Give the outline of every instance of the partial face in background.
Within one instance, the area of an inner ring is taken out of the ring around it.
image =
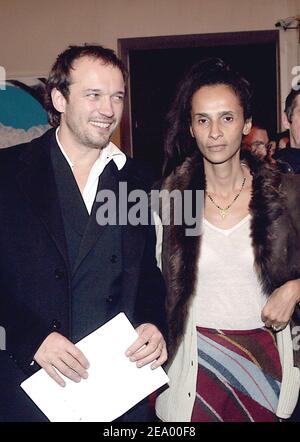
[[[278,145],[278,149],[281,149],[286,148],[286,147],[289,142],[289,138],[287,137],[283,137],[279,140]]]
[[[192,97],[191,123],[190,128],[191,135],[195,138],[199,149],[207,161],[216,164],[224,163],[239,153],[243,134],[248,134],[251,127],[251,120],[245,121],[242,107],[239,98],[231,87],[221,84],[220,85],[202,86]]]
[[[262,159],[266,157],[267,153],[267,146],[269,142],[268,132],[264,129],[259,128],[255,126],[254,125],[249,133],[249,134],[244,137],[243,142],[248,146],[252,153],[253,153]]]
[[[101,60],[88,57],[84,57],[75,60],[71,74],[71,83],[69,88],[70,94],[66,99],[56,88],[52,92],[52,97],[54,106],[61,114],[60,132],[65,142],[72,143],[83,147],[101,149],[107,145],[113,133],[119,124],[122,116],[125,91],[125,87],[123,77],[121,72],[118,68],[108,64],[104,64]]]
[[[292,115],[291,122],[289,122],[285,113],[284,113],[283,117],[283,121],[284,127],[290,131],[290,145],[291,147],[300,148],[300,95],[297,95],[295,99],[295,106]]]

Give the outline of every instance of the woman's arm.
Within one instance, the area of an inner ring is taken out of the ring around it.
[[[265,322],[266,327],[272,327],[275,331],[282,329],[287,325],[290,320],[295,308],[297,304],[300,300],[300,278],[295,280],[291,280],[287,282],[280,287],[276,289],[268,299],[262,311],[261,315],[263,322]]]

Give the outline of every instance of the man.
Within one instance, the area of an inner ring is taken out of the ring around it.
[[[286,148],[278,150],[274,156],[282,170],[288,172],[300,173],[300,89],[298,90],[292,89],[286,99],[284,112],[283,117],[283,124],[285,128],[289,130],[290,145],[289,143]]]
[[[97,46],[70,46],[59,56],[53,66],[48,79],[46,105],[50,123],[55,128],[30,143],[2,150],[0,154],[1,254],[0,282],[1,294],[0,324],[6,331],[6,351],[1,351],[1,368],[6,380],[0,388],[2,394],[0,420],[44,420],[43,416],[34,407],[18,387],[21,380],[41,366],[61,387],[65,384],[62,374],[76,382],[83,381],[88,377],[89,361],[74,344],[123,310],[136,327],[138,337],[125,354],[140,367],[149,363],[155,368],[163,364],[167,357],[166,344],[162,333],[164,329],[164,282],[155,262],[155,238],[152,227],[137,225],[99,225],[95,218],[101,204],[95,195],[102,190],[112,190],[118,202],[119,182],[125,182],[129,191],[136,189],[148,189],[144,174],[133,160],[125,156],[110,140],[121,120],[125,91],[126,70],[112,50]],[[143,402],[124,416],[124,420],[149,420],[147,404]]]
[[[247,148],[253,153],[261,159],[265,159],[268,154],[268,149],[267,149],[269,142],[269,138],[267,130],[262,126],[256,123],[252,125],[251,131],[247,135],[243,137],[243,142],[246,148]]]
[[[278,164],[282,171],[286,172],[300,174],[300,90],[292,89],[286,99],[283,117],[283,124],[285,128],[289,130],[289,144],[283,149],[278,150],[274,157],[277,160]],[[291,418],[291,421],[300,421],[300,400],[299,398],[297,405]]]

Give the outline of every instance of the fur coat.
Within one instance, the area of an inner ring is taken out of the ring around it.
[[[255,156],[247,155],[243,160],[248,166],[253,176],[252,198],[250,204],[252,245],[254,249],[255,265],[264,291],[269,295],[277,288],[289,280],[300,278],[300,176],[283,174],[276,169],[259,161]],[[185,225],[172,225],[172,217],[169,225],[165,225],[163,230],[162,269],[168,289],[167,302],[167,310],[169,334],[168,339],[170,360],[174,354],[183,335],[185,329],[189,304],[195,292],[197,271],[197,263],[200,247],[201,236],[185,236]],[[187,189],[205,189],[205,179],[202,156],[197,152],[192,157],[188,157],[179,167],[162,182],[161,189],[173,190],[178,188],[181,192]],[[293,316],[293,320],[300,324],[298,306]]]

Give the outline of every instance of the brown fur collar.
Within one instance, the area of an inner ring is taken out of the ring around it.
[[[291,179],[285,177],[276,169],[261,162],[251,155],[247,155],[245,159],[253,175],[253,190],[250,211],[252,215],[251,227],[256,267],[264,290],[269,294],[276,288],[288,280],[300,277],[300,246],[298,253],[295,246],[297,239],[299,242],[299,232],[291,214],[293,206],[288,207],[285,182]],[[167,308],[169,335],[169,354],[173,355],[185,330],[187,315],[190,302],[195,293],[197,272],[196,268],[199,255],[201,237],[185,236],[185,226],[175,225],[164,226],[162,261],[162,268],[168,290],[167,301]],[[178,166],[175,172],[168,176],[162,183],[162,188],[171,191],[175,189],[182,191],[186,189],[205,189],[205,178],[202,157],[197,153],[192,157],[187,158],[182,165]],[[298,219],[300,224],[300,212]]]

